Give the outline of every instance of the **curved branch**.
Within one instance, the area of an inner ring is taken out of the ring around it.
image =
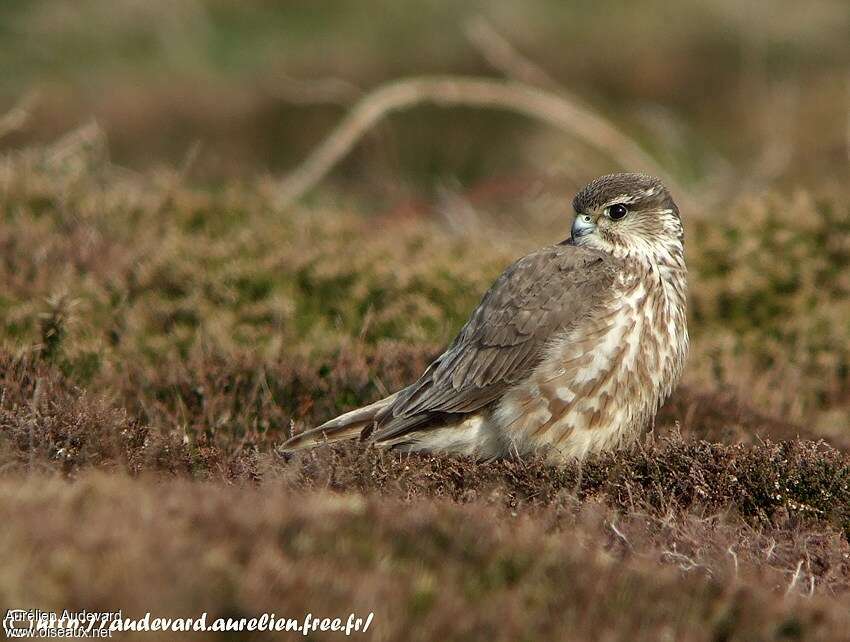
[[[520,53],[509,40],[500,33],[482,16],[477,16],[466,23],[465,32],[468,41],[481,55],[488,64],[508,77],[535,86],[563,93],[564,89],[550,74],[539,65]]]
[[[300,166],[282,180],[275,193],[276,205],[282,209],[297,201],[319,183],[369,129],[390,113],[425,103],[441,106],[464,106],[508,110],[533,118],[563,131],[608,155],[623,167],[646,171],[662,178],[670,188],[679,191],[678,186],[656,161],[643,151],[637,143],[621,132],[606,119],[558,94],[513,81],[459,76],[439,76],[435,77],[416,77],[394,81],[379,87],[361,98],[342,121],[306,159]]]

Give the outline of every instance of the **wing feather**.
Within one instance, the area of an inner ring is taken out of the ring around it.
[[[376,418],[375,440],[396,439],[411,431],[424,429],[431,422],[448,414],[463,414],[475,412],[497,400],[505,390],[528,376],[543,356],[545,347],[550,339],[573,327],[600,305],[610,300],[614,278],[620,267],[616,259],[597,251],[567,244],[562,244],[541,249],[515,262],[497,279],[447,350],[432,363],[415,383],[403,390]]]

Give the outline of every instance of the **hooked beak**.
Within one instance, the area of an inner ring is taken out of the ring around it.
[[[576,216],[573,222],[571,230],[571,236],[574,241],[595,231],[597,227],[591,215],[579,213]]]

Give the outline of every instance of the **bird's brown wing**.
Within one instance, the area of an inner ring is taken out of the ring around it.
[[[489,290],[449,348],[433,362],[415,383],[401,391],[377,416],[373,436],[376,441],[396,439],[411,431],[420,430],[448,415],[465,415],[481,409],[498,399],[506,390],[528,376],[541,359],[548,340],[573,326],[611,296],[611,286],[618,268],[616,260],[601,252],[567,244],[544,248],[524,257],[508,267]]]

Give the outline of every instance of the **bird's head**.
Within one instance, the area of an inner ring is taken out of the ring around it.
[[[573,244],[601,250],[622,258],[630,257],[643,259],[658,263],[680,262],[683,254],[683,229],[678,209],[668,191],[658,179],[638,173],[619,173],[599,177],[578,192],[573,201],[575,215],[571,235]]]

